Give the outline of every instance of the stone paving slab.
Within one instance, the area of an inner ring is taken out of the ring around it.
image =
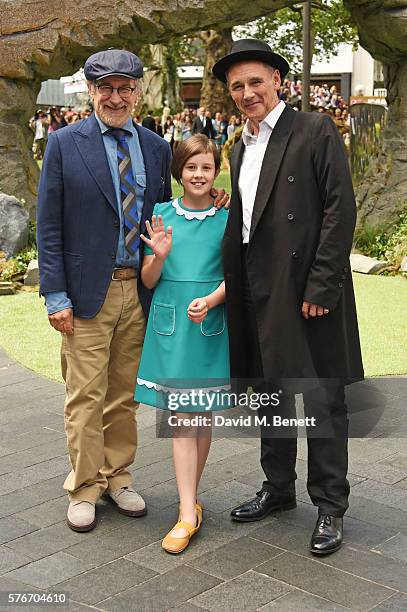
[[[373,550],[380,553],[402,561],[407,563],[407,536],[399,533],[396,534],[381,544],[375,547]]]
[[[407,609],[407,456],[404,439],[376,437],[350,440],[350,479],[352,490],[345,525],[344,546],[334,555],[321,559],[310,556],[308,545],[317,514],[306,493],[307,458],[306,439],[299,439],[297,470],[297,508],[287,512],[275,512],[259,523],[236,523],[230,520],[229,509],[257,492],[264,477],[259,464],[259,439],[237,436],[236,431],[216,432],[200,489],[200,497],[204,505],[203,527],[182,555],[165,554],[161,546],[162,538],[177,520],[178,498],[171,454],[171,440],[156,438],[155,411],[142,405],[138,411],[139,447],[135,463],[131,467],[136,486],[146,498],[149,510],[146,517],[134,519],[118,514],[114,506],[103,499],[97,503],[98,527],[88,534],[75,533],[66,526],[65,517],[68,501],[62,487],[68,468],[63,420],[64,389],[62,385],[45,379],[21,367],[0,351],[0,590],[25,590],[42,592],[69,591],[71,602],[63,609],[69,612],[98,610],[198,612],[202,610],[308,612],[320,610],[324,612],[351,610],[393,612]],[[398,412],[404,411],[404,378],[374,380],[381,391],[387,392]]]
[[[407,571],[407,563],[402,561],[386,557],[383,564],[383,555],[373,551],[368,550],[353,545],[344,546],[334,555],[330,555],[325,558],[321,559],[321,563],[349,572],[378,584],[389,587],[396,590],[407,594],[407,583],[406,579]]]
[[[387,505],[393,508],[407,512],[407,491],[397,487],[388,485],[369,479],[355,485],[352,491],[354,496],[360,496],[367,499]]]
[[[250,570],[222,584],[191,599],[192,603],[196,603],[208,610],[215,612],[223,612],[225,609],[236,612],[240,612],[244,610],[248,612],[257,610],[274,599],[290,591],[292,587],[273,578],[255,571]]]
[[[0,547],[0,576],[19,567],[26,565],[31,562],[31,558],[27,556],[13,550],[4,545]]]
[[[350,608],[329,601],[329,600],[295,589],[297,590],[292,590],[261,608],[261,612],[291,612],[295,611],[306,612],[344,612],[350,610]]]
[[[57,439],[65,439],[65,434],[50,428],[40,427],[36,427],[29,431],[13,436],[8,435],[8,448],[15,452],[32,448],[39,446],[43,447],[49,443],[54,441]]]
[[[355,610],[367,610],[388,598],[391,594],[395,594],[394,590],[356,576],[351,573],[336,570],[319,561],[301,556],[285,551],[283,554],[257,567],[256,571],[269,575],[276,579],[332,601]]]
[[[220,580],[186,566],[182,566],[157,576],[138,586],[131,588],[115,597],[108,599],[98,605],[102,610],[127,612],[137,606],[137,610],[144,611],[150,610],[156,612],[173,608],[199,594],[207,591],[220,583]]]
[[[37,527],[15,516],[11,516],[0,519],[0,545],[11,541],[19,537],[35,531]]]
[[[61,475],[31,486],[5,495],[0,495],[0,517],[7,516],[35,506],[45,501],[61,497],[64,493],[62,486],[65,479],[65,475]]]
[[[157,573],[144,567],[135,564],[123,558],[105,564],[58,584],[58,589],[69,592],[72,599],[78,601],[89,604],[95,604],[100,601],[108,598],[146,581],[157,575]]]
[[[234,540],[230,543],[220,547],[211,552],[201,555],[187,564],[192,567],[210,574],[221,579],[226,580],[234,578],[267,560],[277,556],[282,553],[281,549],[246,536]]]
[[[395,594],[377,606],[373,608],[374,612],[405,612],[407,609],[407,596],[400,594]]]
[[[47,460],[62,456],[66,456],[67,446],[65,436],[61,436],[54,440],[47,443],[46,445],[42,444],[33,448],[21,450],[17,452],[9,451],[8,455],[0,459],[0,469],[12,466],[12,471],[22,468],[29,467]]]
[[[407,515],[405,511],[397,509],[388,505],[357,495],[355,495],[351,492],[349,503],[349,507],[346,517],[353,517],[381,527],[397,530],[403,533],[407,534]]]
[[[64,552],[60,552],[53,554],[14,570],[4,575],[4,578],[10,577],[30,585],[45,589],[79,574],[92,567],[92,564],[81,561]]]

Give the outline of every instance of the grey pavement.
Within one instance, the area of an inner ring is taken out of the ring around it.
[[[374,437],[350,440],[350,482],[352,487],[349,510],[345,518],[345,544],[337,553],[325,558],[314,558],[308,551],[308,543],[316,518],[316,510],[310,502],[306,489],[306,441],[300,438],[297,468],[297,509],[282,513],[275,513],[259,523],[233,523],[229,516],[230,508],[256,493],[263,478],[259,463],[259,441],[254,438],[216,435],[202,482],[200,496],[204,506],[203,528],[183,554],[171,557],[161,549],[161,540],[177,519],[177,493],[171,457],[171,441],[156,437],[155,411],[143,406],[138,412],[139,448],[133,470],[135,487],[145,497],[149,510],[146,517],[135,519],[118,514],[113,505],[102,500],[97,505],[98,527],[87,534],[73,533],[64,521],[68,501],[61,485],[69,468],[63,422],[64,387],[22,367],[0,350],[0,591],[36,593],[38,597],[57,592],[69,593],[69,604],[64,606],[50,605],[47,610],[165,611],[193,612],[201,610],[218,611],[336,611],[353,610],[382,612],[407,610],[407,451],[405,438],[385,438],[378,429]],[[403,376],[375,381],[391,399],[397,414],[404,413]],[[8,610],[38,609],[38,605],[6,606],[3,598],[0,607]]]

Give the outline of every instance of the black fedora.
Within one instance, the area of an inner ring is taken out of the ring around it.
[[[241,39],[233,43],[230,53],[214,64],[212,71],[215,77],[226,84],[226,72],[234,64],[245,61],[261,61],[279,70],[282,80],[290,70],[288,62],[280,55],[272,51],[269,45],[263,41],[256,39]]]

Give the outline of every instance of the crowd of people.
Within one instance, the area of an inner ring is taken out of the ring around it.
[[[71,107],[66,108],[55,106],[44,110],[39,108],[29,122],[29,126],[34,133],[33,150],[34,158],[40,161],[43,157],[49,134],[72,123],[85,119],[90,116],[92,112],[91,107],[84,110],[75,110]]]
[[[203,133],[215,141],[219,149],[244,125],[245,116],[237,113],[229,116],[220,112],[213,113],[209,108],[201,107],[197,109],[185,109],[180,113],[174,115],[164,112],[162,116],[153,116],[153,112],[149,111],[143,119],[139,116],[135,117],[136,121],[154,131],[169,142],[174,153],[179,143],[196,133]],[[310,85],[310,103],[312,111],[323,113],[331,115],[347,146],[349,145],[350,122],[348,105],[337,89],[336,85],[329,86],[325,83],[321,85]],[[285,79],[280,91],[280,99],[287,103],[295,110],[301,110],[302,86],[301,80],[293,81]]]
[[[325,83],[321,85],[315,84],[310,86],[310,106],[312,111],[323,113],[330,114],[343,138],[346,146],[349,146],[350,123],[349,110],[348,105],[337,89],[336,85],[329,86]],[[293,81],[285,79],[282,86],[280,94],[280,98],[296,110],[301,110],[302,88],[302,84],[301,80]]]
[[[148,110],[145,116],[135,115],[134,119],[136,123],[140,124],[156,133],[170,143],[173,153],[181,142],[187,139],[194,134],[203,133],[213,140],[220,150],[228,140],[239,134],[245,121],[245,116],[238,113],[228,116],[218,111],[214,113],[210,109],[203,107],[197,109],[191,108],[186,108],[181,112],[171,115],[169,107],[164,107],[163,114],[155,115],[152,110]],[[29,124],[34,133],[33,151],[35,159],[42,160],[45,150],[48,134],[67,125],[86,118],[92,113],[91,107],[84,110],[75,110],[71,107],[64,108],[58,107],[53,107],[45,111],[38,109]],[[350,120],[348,106],[343,97],[339,94],[336,85],[321,84],[310,85],[310,104],[312,111],[331,115],[344,141],[347,149],[350,143]],[[285,78],[280,91],[280,99],[287,103],[295,110],[301,110],[302,84],[301,80],[292,81]]]

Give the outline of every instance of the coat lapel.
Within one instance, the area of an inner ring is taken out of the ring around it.
[[[244,149],[243,142],[241,138],[233,147],[230,161],[232,184],[232,194],[227,226],[225,233],[231,235],[237,234],[241,237],[242,225],[242,206],[239,191],[239,176]]]
[[[90,117],[81,123],[78,129],[72,132],[72,136],[76,144],[85,165],[114,210],[118,215],[116,196],[101,132],[98,124],[93,113]]]
[[[152,207],[156,202],[156,198],[158,191],[157,187],[162,179],[161,175],[162,161],[159,143],[155,144],[153,139],[149,138],[148,130],[142,129],[136,124],[134,124],[137,130],[145,166],[146,176],[146,188],[144,198],[144,203],[140,228],[142,234],[145,230],[145,220],[150,217],[152,212]]]
[[[270,137],[264,157],[259,179],[253,210],[250,233],[250,241],[270,197],[273,189],[280,165],[286,149],[292,131],[293,123],[297,112],[287,105],[273,130]]]

